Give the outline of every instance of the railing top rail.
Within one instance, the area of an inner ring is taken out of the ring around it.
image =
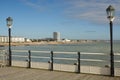
[[[28,58],[28,56],[18,55],[13,55],[11,56],[17,57],[21,57]]]
[[[28,50],[12,50],[12,52],[28,52]]]
[[[102,60],[96,59],[79,59],[82,61],[88,61],[92,62],[90,61],[99,62],[108,62],[106,60]]]
[[[120,55],[120,53],[114,53],[114,55]]]
[[[51,57],[45,57],[35,56],[30,57],[33,58],[45,58],[49,59]]]
[[[81,54],[86,54],[97,55],[109,55],[106,53],[93,53],[89,52],[91,53],[87,52],[81,52]]]
[[[120,62],[120,60],[114,60],[114,62]]]
[[[0,51],[7,51],[4,49],[0,49]]]
[[[72,58],[62,58],[56,57],[53,59],[65,60],[76,60],[78,59]]]
[[[62,52],[58,51],[53,51],[53,53],[57,54],[55,53],[64,54],[76,54],[78,52],[64,52],[60,51]],[[40,53],[51,53],[51,51],[39,51],[31,50],[31,52]],[[11,50],[14,52],[28,52],[28,50]]]
[[[36,51],[32,50],[31,52],[40,53],[50,53],[52,51]]]
[[[54,53],[63,54],[77,54],[77,52],[62,52],[54,51]]]
[[[88,52],[80,52],[80,54],[81,54],[85,55],[83,54],[94,55],[110,55],[107,53],[100,53]],[[54,54],[77,54],[79,52],[70,52],[58,51],[53,51]],[[51,53],[51,51],[36,51],[38,50],[34,51],[36,50],[31,50],[31,52],[38,53]],[[28,52],[28,50],[12,50],[12,52]],[[114,53],[114,55],[120,55],[120,53]],[[7,50],[3,50],[1,51],[5,51]]]

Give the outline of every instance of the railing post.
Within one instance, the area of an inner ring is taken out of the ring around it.
[[[53,71],[53,51],[51,51],[51,55],[50,59],[51,59],[50,63],[51,65],[51,69],[49,70]]]
[[[28,66],[26,67],[31,68],[31,52],[32,51],[28,50],[29,55],[28,56]]]
[[[80,52],[78,52],[78,72],[76,73],[80,73]]]

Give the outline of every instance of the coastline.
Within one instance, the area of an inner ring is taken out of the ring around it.
[[[26,42],[22,43],[11,43],[11,46],[24,46],[37,45],[50,45],[51,43],[51,45],[64,44],[70,44],[81,43],[79,42]],[[10,44],[8,43],[0,43],[1,48],[2,47],[7,46]]]
[[[99,42],[101,41],[93,40],[88,40],[90,41],[86,40],[88,41],[85,40],[83,41],[72,41],[68,42],[58,41],[60,42],[54,41],[48,41],[34,42],[21,42],[11,43],[11,46],[24,46],[37,45],[50,45],[51,43],[51,45],[64,44],[75,44],[86,43],[90,43]],[[10,44],[8,43],[0,43],[0,47],[8,46]]]

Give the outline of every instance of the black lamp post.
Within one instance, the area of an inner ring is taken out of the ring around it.
[[[113,26],[113,21],[115,17],[114,16],[115,10],[111,5],[106,9],[107,15],[108,20],[109,18],[110,24],[109,22],[110,26],[110,59],[111,65],[110,69],[111,73],[111,76],[114,77],[114,58],[113,45],[113,28],[112,30]]]
[[[8,28],[9,36],[9,62],[8,66],[11,66],[12,62],[11,59],[12,61],[11,52],[11,29],[13,21],[14,20],[10,17],[9,16],[6,20]]]

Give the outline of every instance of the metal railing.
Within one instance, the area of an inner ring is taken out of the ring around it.
[[[59,68],[61,68],[62,71],[63,66],[71,67],[69,66],[73,67],[69,69],[74,69],[75,67],[75,71],[74,72],[80,73],[85,71],[87,68],[90,72],[96,72],[90,69],[94,68],[93,67],[97,69],[100,69],[97,71],[100,72],[98,71],[100,70],[105,71],[107,72],[104,74],[110,75],[110,54],[104,53],[96,53],[80,52],[67,52],[51,51],[42,51],[26,50],[12,50],[12,66],[16,66],[18,65],[14,64],[15,61],[19,61],[15,63],[17,63],[21,61],[23,63],[24,67],[31,68],[33,68],[34,64],[39,67],[40,67],[40,63],[44,68],[44,65],[47,65],[49,70],[53,71],[54,70],[60,70],[55,66],[59,66]],[[120,68],[120,64],[118,63],[120,63],[119,56],[120,58],[120,53],[114,53],[115,61],[114,59],[115,64],[115,68]],[[64,71],[68,71],[66,70],[65,69],[68,69],[66,68],[65,68],[64,70]],[[6,52],[5,49],[3,52],[7,53]],[[101,71],[100,74],[102,74]],[[45,63],[47,64],[42,64]],[[5,59],[7,59],[6,57]],[[19,65],[21,65],[20,63]],[[60,66],[59,65],[60,63]],[[89,67],[86,67],[87,66]]]
[[[0,50],[0,67],[5,67],[7,64],[8,58],[7,51],[5,50]]]
[[[109,65],[109,55],[104,53],[95,53],[79,52],[61,52],[53,51],[55,52],[51,51],[39,51],[23,50],[12,50],[13,55],[12,53],[13,60],[16,60],[13,58],[18,57],[17,61],[19,58],[24,58],[24,61],[30,61],[29,63],[37,61],[38,62],[48,62],[52,64],[56,63],[59,64],[73,64],[82,65],[82,63],[85,65],[84,63],[86,63],[86,65],[90,65],[92,66],[91,64],[95,62],[100,64],[101,63],[105,63],[107,64],[103,65],[102,66]],[[98,64],[93,64],[93,66],[97,66],[97,65]],[[89,64],[88,64],[85,62],[89,62]],[[94,58],[97,56],[97,57],[99,58]],[[105,58],[107,59],[103,59],[103,57]],[[100,56],[102,57],[98,57],[98,56]],[[100,66],[102,65],[98,65],[99,66]],[[87,59],[86,57],[87,55]],[[24,54],[21,54],[22,53]],[[37,60],[38,59],[40,60]]]

